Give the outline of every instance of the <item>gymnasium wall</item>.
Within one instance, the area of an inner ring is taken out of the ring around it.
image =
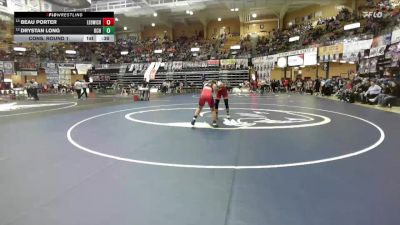
[[[230,19],[224,19],[221,21],[214,20],[209,22],[207,26],[207,37],[208,39],[212,39],[214,37],[218,37],[220,34],[220,30],[224,28],[222,27],[225,27],[225,33],[228,34],[230,33],[231,34],[235,33],[239,35],[240,35],[240,23],[239,18],[232,18]]]
[[[269,31],[271,31],[278,28],[278,21],[269,21],[269,22],[249,23],[242,23],[241,26],[241,36],[246,36],[247,34],[256,33],[261,36],[265,36],[269,34]]]
[[[141,33],[141,36],[142,40],[155,37],[156,36],[163,38],[165,34],[167,34],[169,38],[173,38],[173,33],[172,28],[169,27],[165,25],[158,25],[154,27],[148,26],[146,26]]]
[[[340,6],[336,4],[322,5],[316,5],[309,6],[301,9],[286,13],[286,14],[283,21],[284,21],[284,27],[288,27],[289,22],[301,23],[303,17],[310,15],[312,15],[313,19],[316,19],[320,17],[322,18],[333,17],[337,15],[338,13],[338,6]],[[351,9],[352,7],[352,1],[348,1],[343,5]],[[316,13],[320,13],[320,16],[316,15]]]
[[[354,64],[346,64],[334,63],[330,63],[329,74],[329,78],[331,78],[335,76],[340,76],[344,78],[347,78],[349,73],[355,73],[356,71],[356,65]],[[290,68],[287,69],[287,77],[290,78],[295,79],[299,73],[300,69],[301,71],[302,78],[309,77],[313,79],[317,78],[317,66],[309,66],[304,68],[300,68],[297,70]],[[271,74],[272,79],[282,79],[284,76],[284,69],[279,68],[275,68],[272,72],[272,76]],[[325,78],[326,74],[326,73],[323,69],[323,65],[321,64],[318,68],[318,77],[323,78]]]
[[[196,36],[201,32],[203,33],[203,39],[205,33],[203,24],[199,23],[190,23],[186,24],[180,23],[176,23],[178,24],[174,24],[173,33],[173,39],[175,40],[185,36],[190,38]]]

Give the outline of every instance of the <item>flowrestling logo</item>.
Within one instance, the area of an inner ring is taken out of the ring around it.
[[[325,116],[304,112],[290,111],[270,109],[233,108],[232,108],[231,109],[231,119],[226,119],[223,110],[220,111],[220,118],[218,123],[219,127],[214,128],[207,122],[211,121],[211,112],[207,111],[201,114],[194,127],[201,128],[226,130],[267,129],[276,129],[297,128],[318,126],[326,124],[331,122],[331,119]],[[155,109],[135,112],[125,115],[125,118],[131,121],[148,125],[182,128],[191,128],[193,127],[190,123],[190,115],[194,112],[195,108],[168,108],[164,109]],[[189,118],[189,120],[185,121],[181,118]]]
[[[371,18],[380,19],[384,17],[384,13],[380,11],[375,11],[371,12],[367,11],[362,12],[363,14],[363,18]]]

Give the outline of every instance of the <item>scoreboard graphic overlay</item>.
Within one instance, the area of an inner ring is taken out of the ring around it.
[[[14,41],[17,42],[115,42],[114,26],[115,22],[114,16],[114,12],[15,12],[14,17]]]

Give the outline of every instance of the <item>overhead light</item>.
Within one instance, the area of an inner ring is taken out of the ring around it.
[[[349,61],[349,64],[355,64],[355,62],[353,61]]]
[[[219,21],[221,21],[223,19],[219,17],[218,20]]]
[[[344,64],[345,63],[347,62],[343,60],[340,60],[339,62]]]
[[[226,27],[224,26],[221,28],[226,29]]]
[[[14,47],[14,49],[13,47],[14,51],[25,52],[26,50],[26,48],[22,47]]]
[[[236,10],[233,8],[231,8],[230,11],[232,11],[232,12]]]
[[[237,11],[235,12],[239,11],[239,8],[235,8],[234,11]]]
[[[230,47],[230,49],[235,50],[240,50],[241,46],[239,45],[234,45]]]
[[[152,14],[154,15],[152,16],[157,17],[158,15],[158,13],[156,12]]]
[[[255,14],[254,12],[252,15],[253,18],[256,18],[257,16],[256,12]]]
[[[76,51],[74,50],[66,50],[65,53],[68,54],[76,54]]]
[[[334,59],[333,61],[332,59],[332,62],[336,62],[338,61]]]
[[[192,15],[193,15],[193,11],[190,11],[189,14]]]
[[[199,52],[200,50],[201,49],[197,47],[195,48],[191,48],[191,52]]]
[[[117,22],[120,20],[116,17],[115,20]]]
[[[186,14],[190,14],[190,11],[188,10],[186,10]]]
[[[152,23],[151,26],[154,27],[155,27],[155,23]]]
[[[127,28],[125,25],[123,28],[126,32]]]
[[[292,42],[297,41],[301,38],[298,36],[293,37],[289,38],[289,42]]]
[[[360,28],[361,24],[359,23],[352,23],[354,24],[349,24],[344,26],[344,30],[350,30],[358,28]]]
[[[121,55],[128,55],[128,51],[121,51]]]
[[[157,49],[159,50],[155,50],[154,53],[156,54],[160,54],[164,51],[161,49]]]

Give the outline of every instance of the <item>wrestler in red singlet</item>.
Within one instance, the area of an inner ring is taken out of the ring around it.
[[[207,102],[210,108],[212,108],[214,107],[213,92],[213,88],[209,85],[208,84],[204,86],[202,91],[201,94],[199,101],[199,106],[204,107],[205,103]]]
[[[207,102],[211,110],[212,120],[212,124],[215,128],[217,126],[216,117],[216,113],[213,96],[213,91],[216,86],[216,81],[211,81],[206,84],[205,84],[203,88],[200,96],[198,108],[196,110],[192,121],[191,123],[194,127],[197,118],[205,104]]]
[[[223,97],[226,109],[227,117],[229,119],[230,119],[228,97],[228,92],[227,88],[224,83],[223,83],[219,81],[217,84],[218,88],[218,90],[215,104],[216,114],[218,117],[218,111],[219,103],[221,99],[221,97]]]

